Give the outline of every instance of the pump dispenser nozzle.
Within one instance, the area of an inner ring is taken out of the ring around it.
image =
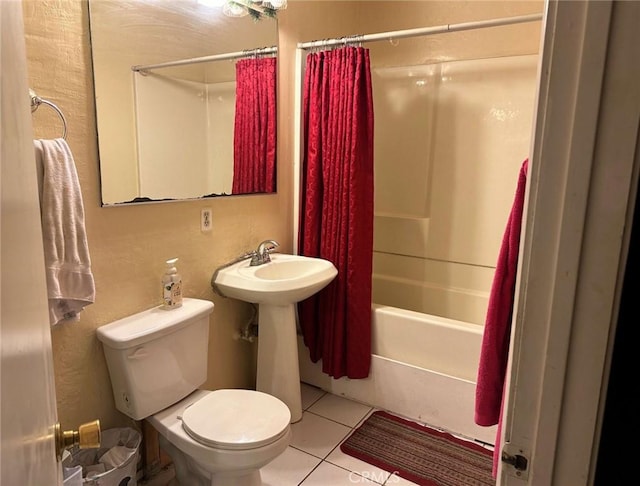
[[[166,270],[162,280],[163,294],[163,308],[168,309],[173,309],[182,306],[182,280],[177,271],[176,264],[179,258],[174,258],[166,261]]]

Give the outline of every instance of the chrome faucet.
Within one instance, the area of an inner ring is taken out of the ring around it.
[[[253,254],[251,259],[250,266],[256,266],[261,265],[266,263],[271,262],[270,253],[274,251],[279,245],[276,241],[272,240],[265,240],[259,244],[257,250]]]

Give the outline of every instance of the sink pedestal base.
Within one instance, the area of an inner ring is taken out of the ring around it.
[[[291,423],[298,422],[302,417],[301,394],[298,355],[295,310],[295,304],[281,306],[277,305],[259,304],[257,378],[256,389],[276,397],[281,400],[289,407],[291,414]]]

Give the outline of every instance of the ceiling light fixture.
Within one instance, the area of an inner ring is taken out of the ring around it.
[[[257,21],[265,17],[275,18],[278,10],[286,9],[287,5],[287,0],[225,0],[222,6],[223,12],[226,16],[235,17],[243,17],[248,15],[252,17]]]

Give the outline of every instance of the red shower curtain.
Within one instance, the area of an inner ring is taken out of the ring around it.
[[[300,217],[299,254],[331,260],[338,270],[338,275],[324,290],[299,304],[299,317],[305,343],[314,362],[322,359],[322,371],[334,377],[364,378],[368,376],[371,358],[371,287],[373,232],[373,106],[369,51],[360,47],[347,47],[329,51],[313,53],[307,56],[304,92],[304,152]]]
[[[259,192],[274,192],[276,184],[276,57],[245,59],[236,63],[236,101],[234,135],[234,168],[232,194],[241,194]]]

